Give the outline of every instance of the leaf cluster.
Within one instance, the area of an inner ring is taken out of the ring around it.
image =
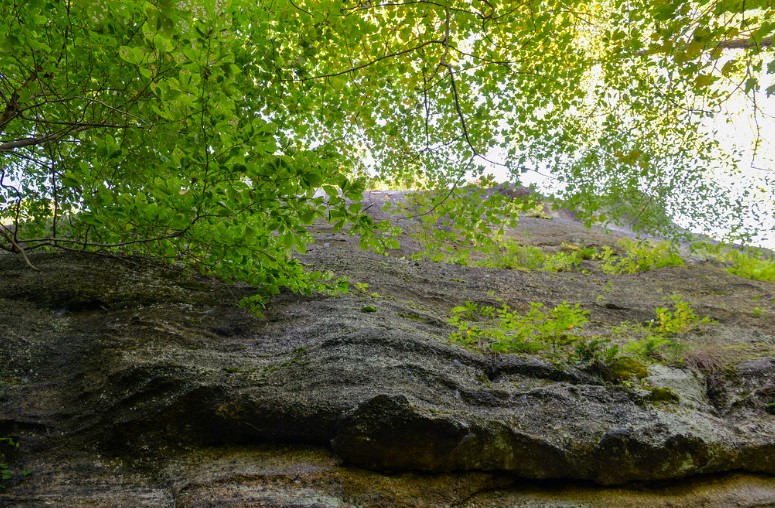
[[[246,303],[259,307],[282,288],[305,293],[342,288],[330,274],[305,270],[299,258],[311,241],[310,224],[328,220],[335,230],[358,236],[362,247],[379,250],[396,245],[390,225],[370,218],[360,205],[368,173],[386,182],[430,190],[417,202],[423,237],[442,247],[428,247],[428,259],[464,258],[498,237],[501,227],[516,218],[510,203],[460,186],[468,175],[482,176],[488,153],[497,147],[504,157],[500,162],[516,183],[526,171],[550,172],[562,190],[564,200],[588,219],[624,221],[646,229],[670,229],[675,214],[730,227],[741,224],[745,207],[706,177],[708,172],[731,162],[699,126],[726,98],[717,84],[724,82],[752,97],[773,91],[758,76],[775,71],[771,47],[775,14],[767,2],[577,2],[571,7],[561,1],[472,3],[466,0],[358,3],[330,0],[145,2],[58,2],[32,0],[7,4],[0,16],[0,248],[24,256],[26,251],[49,248],[155,257],[227,279],[250,283],[263,295]],[[743,48],[742,54],[721,58],[728,48]],[[564,269],[574,262],[557,258],[556,269]]]
[[[277,62],[256,49],[271,46],[273,14],[256,6],[246,10],[244,2],[193,3],[161,5],[146,2],[50,3],[33,1],[8,7],[0,21],[7,35],[0,43],[0,82],[6,107],[0,129],[0,248],[24,255],[29,250],[47,248],[144,255],[190,266],[204,273],[253,285],[261,294],[243,303],[258,310],[267,298],[285,287],[297,292],[336,291],[344,286],[329,273],[305,270],[297,257],[313,239],[307,228],[316,220],[329,220],[335,230],[359,236],[361,247],[379,250],[396,243],[382,234],[390,229],[364,213],[361,203],[365,180],[355,174],[346,150],[330,139],[310,140],[301,135],[306,126],[289,127],[278,103],[284,94],[267,73]]]
[[[498,353],[533,352],[548,350],[555,352],[567,345],[581,340],[579,333],[587,320],[589,312],[580,308],[578,304],[572,306],[564,301],[553,309],[545,309],[541,302],[531,302],[530,310],[522,316],[503,301],[498,309],[485,305],[480,306],[473,302],[467,301],[464,305],[453,308],[448,323],[458,329],[449,336],[452,342],[466,347]],[[475,323],[485,319],[482,326]]]
[[[682,296],[675,294],[670,297],[672,306],[655,308],[656,318],[645,325],[625,322],[612,328],[607,335],[589,335],[583,333],[583,326],[589,322],[589,311],[582,309],[579,304],[571,305],[564,301],[553,309],[547,309],[541,302],[531,302],[529,310],[523,314],[517,312],[498,297],[499,307],[469,301],[452,309],[448,323],[457,329],[448,336],[452,343],[477,351],[504,354],[514,353],[541,354],[557,360],[582,364],[609,379],[629,382],[632,378],[641,379],[646,376],[646,361],[666,361],[680,363],[688,347],[678,340],[689,334],[698,332],[715,323],[707,316],[699,317]]]
[[[0,491],[6,490],[6,482],[23,478],[30,475],[31,471],[27,470],[19,471],[14,470],[9,464],[5,462],[0,463]],[[8,450],[13,451],[19,448],[19,443],[13,439],[8,437],[0,437],[0,456],[5,456]]]
[[[629,323],[624,323],[614,328],[611,332],[611,337],[629,339],[628,343],[624,346],[624,350],[635,356],[646,359],[659,360],[671,359],[679,361],[686,348],[678,339],[692,333],[700,331],[706,327],[715,323],[709,316],[699,317],[681,295],[674,294],[669,297],[673,307],[659,307],[655,309],[656,318],[645,325]]]
[[[712,245],[708,243],[698,243],[693,246],[693,250],[707,257],[727,264],[727,272],[749,279],[775,282],[775,256],[760,249],[750,248],[740,249],[721,244]]]
[[[467,265],[472,254],[491,249],[503,235],[506,228],[516,226],[520,212],[526,204],[498,191],[491,180],[485,179],[475,185],[467,185],[459,188],[454,187],[446,191],[427,191],[408,194],[407,202],[398,208],[392,208],[393,212],[407,215],[418,224],[417,230],[411,234],[421,249],[413,258],[434,261],[444,261]]]
[[[626,237],[617,242],[617,246],[624,251],[618,256],[611,247],[605,246],[599,256],[602,262],[601,268],[605,274],[630,274],[647,271],[670,266],[683,266],[684,260],[677,252],[675,244],[671,242],[660,242],[643,239],[634,240]]]

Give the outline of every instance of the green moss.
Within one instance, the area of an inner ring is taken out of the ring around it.
[[[664,387],[646,387],[650,392],[646,399],[650,402],[657,402],[678,403],[680,400],[679,396],[675,393],[672,389]]]
[[[646,364],[634,358],[626,356],[622,356],[615,359],[610,366],[610,373],[612,378],[618,381],[623,381],[630,380],[633,378],[640,380],[646,377],[648,373]]]
[[[428,317],[419,315],[419,314],[411,312],[404,312],[399,314],[399,316],[410,320],[424,323],[429,324],[433,324],[434,320]]]
[[[366,305],[361,308],[361,312],[368,313],[378,312],[376,306],[372,305]]]

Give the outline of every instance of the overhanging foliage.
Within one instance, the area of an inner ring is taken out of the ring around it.
[[[713,87],[717,80],[740,79],[745,94],[767,93],[756,79],[764,70],[775,72],[771,47],[773,8],[771,1],[748,2],[480,1],[464,0],[377,2],[278,0],[256,2],[203,0],[142,2],[5,0],[0,18],[0,206],[0,247],[15,252],[44,247],[149,254],[195,266],[228,279],[250,282],[270,295],[283,287],[305,292],[326,288],[326,275],[306,272],[292,257],[309,243],[308,224],[323,218],[362,237],[362,247],[381,248],[379,227],[361,212],[364,171],[374,169],[386,181],[419,182],[429,186],[457,186],[464,174],[481,172],[484,155],[498,146],[508,154],[503,163],[516,178],[525,170],[546,170],[565,183],[568,200],[591,215],[603,210],[616,217],[635,217],[646,227],[666,226],[671,213],[735,223],[740,211],[703,173],[719,157],[696,125],[725,98]],[[746,50],[732,59],[723,56],[729,47]]]

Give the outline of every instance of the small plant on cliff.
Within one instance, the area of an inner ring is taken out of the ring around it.
[[[608,246],[604,247],[600,257],[603,262],[601,267],[604,273],[611,274],[631,274],[669,266],[682,266],[684,262],[680,255],[676,252],[674,244],[667,242],[652,242],[642,239],[636,241],[628,238],[623,238],[616,244],[625,251],[622,255],[618,255]]]
[[[450,335],[452,342],[471,348],[501,353],[532,352],[549,349],[553,352],[564,346],[582,340],[577,333],[587,321],[588,311],[581,309],[578,304],[572,306],[564,301],[555,308],[547,310],[542,302],[531,302],[531,309],[522,316],[499,298],[502,306],[498,309],[488,306],[479,306],[471,302],[452,309],[452,315],[448,322],[458,330]],[[473,323],[482,319],[490,320],[479,325]]]
[[[545,256],[543,252],[537,247],[523,245],[511,239],[506,238],[495,242],[482,251],[486,258],[472,263],[476,266],[492,268],[498,268],[518,270],[536,270],[540,268],[544,262]]]
[[[621,351],[618,345],[612,343],[609,339],[596,338],[588,341],[580,341],[575,348],[575,359],[578,363],[587,364],[591,364],[610,365],[620,355]]]
[[[723,243],[713,244],[706,242],[698,242],[692,245],[693,252],[709,259],[713,259],[727,264],[727,272],[749,279],[775,282],[775,258],[772,253],[761,249],[751,248],[739,249]]]
[[[590,248],[580,248],[566,244],[562,245],[568,252],[561,251],[554,254],[546,254],[540,248],[521,244],[512,239],[506,238],[495,242],[482,251],[486,258],[470,263],[475,266],[494,268],[501,268],[519,270],[542,270],[554,272],[570,271],[578,267],[583,260],[594,259],[597,255],[597,250]]]
[[[669,297],[673,307],[659,307],[655,309],[656,318],[644,326],[626,322],[612,330],[612,335],[632,337],[629,343],[623,347],[625,351],[639,357],[662,360],[670,356],[674,357],[679,356],[684,348],[676,339],[687,334],[698,330],[707,325],[711,325],[715,322],[708,316],[700,318],[681,295],[674,294]]]
[[[673,311],[666,307],[659,307],[655,310],[657,318],[653,324],[652,328],[659,334],[663,336],[673,336],[687,333],[697,329],[701,326],[707,324],[713,324],[711,319],[708,315],[700,318],[687,302],[678,294],[674,294],[669,297],[672,302],[674,307]]]
[[[674,341],[667,338],[653,335],[649,335],[639,339],[632,339],[623,349],[634,356],[656,360],[660,360],[664,358],[666,352],[670,347],[674,345]]]
[[[730,273],[750,279],[775,282],[775,257],[769,256],[762,251],[751,249],[745,251],[731,250],[727,252],[725,258],[732,265],[727,269]]]
[[[561,252],[546,257],[543,267],[543,270],[555,272],[559,272],[570,271],[577,267],[581,263],[583,259],[579,253],[574,251],[569,253]]]
[[[26,470],[18,472],[13,469],[5,462],[0,462],[0,491],[5,490],[6,488],[6,482],[19,478],[23,478],[30,475],[32,471]],[[6,437],[0,437],[0,452],[5,452],[6,450],[15,451],[19,448],[19,444],[14,439]],[[5,456],[5,453],[0,453],[0,456]]]

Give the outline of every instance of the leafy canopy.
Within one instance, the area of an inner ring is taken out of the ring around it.
[[[294,256],[311,241],[307,226],[321,218],[360,237],[363,248],[382,248],[388,241],[359,205],[368,170],[387,182],[455,189],[466,173],[482,174],[485,153],[500,147],[515,181],[526,170],[548,171],[565,184],[565,198],[589,216],[602,210],[616,217],[635,217],[646,227],[666,226],[666,217],[676,213],[734,224],[740,211],[703,172],[719,160],[713,141],[703,136],[697,124],[726,98],[717,83],[737,79],[748,96],[774,93],[757,79],[775,68],[771,43],[775,17],[771,0],[742,1],[490,0],[387,0],[383,2],[342,0],[166,0],[113,2],[108,0],[3,0],[0,22],[0,246],[15,253],[47,247],[147,254],[195,266],[206,272],[256,285],[267,295],[284,287],[305,292],[332,287],[325,273],[306,272]]]

